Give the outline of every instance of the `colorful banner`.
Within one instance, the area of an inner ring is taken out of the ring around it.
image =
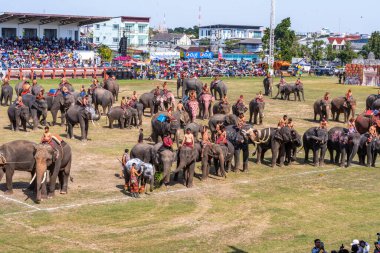
[[[184,58],[187,59],[213,59],[214,56],[212,52],[187,52],[186,54],[185,52]]]

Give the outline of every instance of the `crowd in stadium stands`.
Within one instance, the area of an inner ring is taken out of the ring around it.
[[[65,67],[80,67],[80,63],[74,52],[76,50],[88,50],[90,46],[81,42],[68,39],[38,39],[40,38],[28,39],[24,38],[6,39],[0,38],[0,55],[1,57],[0,61],[2,69],[5,70],[9,68],[42,68]],[[93,63],[88,64],[92,65]]]
[[[331,253],[368,253],[373,252],[376,253],[380,253],[380,235],[378,232],[378,240],[374,243],[374,247],[373,251],[371,251],[371,249],[370,244],[366,242],[363,240],[354,239],[351,244],[347,247],[348,246],[341,245],[339,250],[332,250]],[[314,242],[314,246],[311,251],[311,253],[328,253],[325,249],[324,243],[319,239],[315,239]]]

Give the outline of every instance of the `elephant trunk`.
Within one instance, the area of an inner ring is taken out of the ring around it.
[[[45,160],[40,158],[41,159],[36,158],[36,177],[37,181],[36,186],[36,202],[39,203],[41,202],[41,194],[42,188],[45,183],[47,179],[47,167],[46,162]]]

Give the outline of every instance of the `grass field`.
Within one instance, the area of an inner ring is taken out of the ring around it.
[[[248,173],[229,173],[226,180],[212,176],[206,183],[195,178],[194,188],[188,190],[181,184],[174,184],[167,189],[158,189],[153,193],[136,200],[125,195],[122,191],[123,181],[114,175],[120,173],[120,165],[116,159],[122,155],[124,148],[132,148],[137,141],[138,130],[107,130],[105,118],[101,118],[97,127],[90,126],[89,141],[66,140],[73,147],[72,175],[75,181],[69,184],[69,194],[55,197],[36,205],[23,190],[31,177],[26,173],[16,172],[14,178],[14,195],[6,196],[0,192],[0,252],[258,252],[310,252],[315,238],[322,238],[328,250],[337,249],[343,242],[346,246],[355,238],[373,242],[380,227],[377,210],[380,206],[376,199],[380,186],[379,168],[367,168],[356,165],[350,168],[341,168],[328,164],[322,169],[303,164],[301,160],[291,167],[271,169],[268,165],[270,153],[263,165],[257,166],[251,158]],[[332,97],[343,96],[348,87],[336,84],[336,78],[319,77],[303,78],[306,102],[283,101],[266,98],[265,124],[257,128],[274,126],[283,114],[287,114],[294,119],[296,129],[301,133],[318,123],[311,120],[313,116],[312,105],[316,99],[322,97],[325,91],[329,91]],[[227,79],[230,102],[243,93],[247,103],[262,87],[262,78],[252,79]],[[14,133],[10,131],[5,107],[0,107],[0,126],[1,144],[19,138],[38,142],[43,130]],[[122,96],[130,95],[134,89],[140,94],[152,90],[159,81],[121,81]],[[352,86],[353,93],[358,101],[358,113],[364,109],[366,95],[377,92],[374,88]],[[150,133],[150,118],[145,117],[143,127],[146,138]],[[91,80],[71,80],[77,89],[82,84],[89,85]],[[45,88],[56,87],[57,82],[49,80],[40,82]],[[65,128],[57,126],[50,130],[55,133],[64,134]],[[330,121],[329,127],[344,125]],[[80,136],[80,129],[74,128],[74,133]],[[0,189],[5,191],[5,178]],[[175,91],[175,82],[169,85]],[[303,158],[302,152],[298,157]],[[200,174],[199,167],[196,172]]]

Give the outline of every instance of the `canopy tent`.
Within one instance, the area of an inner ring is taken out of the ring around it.
[[[374,55],[375,54],[371,53],[368,55],[368,59],[364,59],[361,55],[358,59],[354,59],[351,64],[347,64],[345,69],[346,75],[346,79],[345,84],[361,85],[366,86],[380,86],[380,60],[376,60]]]
[[[130,56],[119,56],[115,58],[114,57],[113,61],[129,61],[133,58]]]

